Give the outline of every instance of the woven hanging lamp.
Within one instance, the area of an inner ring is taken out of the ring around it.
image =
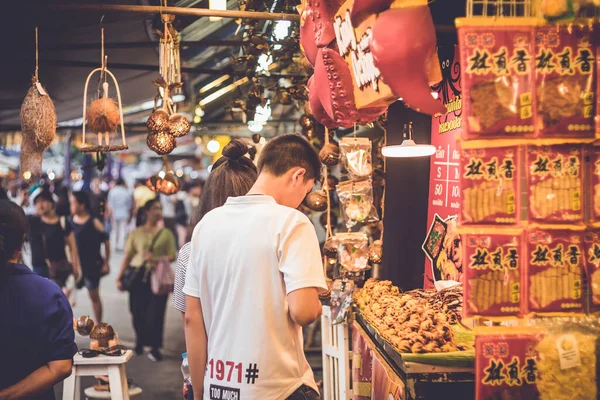
[[[96,153],[122,151],[129,148],[126,142],[120,89],[118,82],[113,74],[107,67],[107,57],[104,53],[104,29],[102,26],[101,31],[101,67],[90,72],[85,83],[83,99],[82,145],[80,151],[84,153]],[[87,104],[87,94],[89,83],[92,77],[96,73],[100,73],[100,80],[105,80],[102,84],[102,96],[94,100],[88,107]],[[109,85],[106,79],[107,75],[111,78],[115,87],[118,102],[108,97]],[[98,143],[96,146],[86,143],[86,125],[91,132],[96,134]],[[121,129],[121,144],[111,145],[111,137],[116,131],[119,125]]]
[[[166,195],[171,195],[177,193],[180,189],[180,181],[171,169],[170,164],[166,156],[163,156],[163,166],[164,170],[148,178],[146,182],[146,186],[155,192],[157,192]]]

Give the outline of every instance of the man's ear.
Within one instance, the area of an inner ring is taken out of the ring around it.
[[[292,177],[292,181],[294,184],[299,183],[303,183],[307,172],[305,168],[300,167],[293,173]]]

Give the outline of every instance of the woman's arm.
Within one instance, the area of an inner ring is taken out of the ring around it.
[[[207,336],[202,311],[201,302],[199,298],[187,295],[186,299],[185,330],[186,344],[192,380],[194,383],[194,399],[199,400],[203,399],[204,386],[203,386],[207,360]]]
[[[106,239],[103,241],[105,252],[105,259],[102,268],[102,274],[107,275],[110,271],[110,257],[111,253],[110,246],[110,241],[109,237],[106,233],[104,226],[100,220],[94,218],[94,224],[97,231],[106,235]]]
[[[71,254],[71,258],[73,266],[73,270],[76,281],[79,281],[82,276],[82,272],[81,267],[75,236],[72,231],[67,237],[67,244],[70,250]]]
[[[52,388],[56,384],[70,376],[72,369],[72,360],[57,360],[48,363],[30,374],[19,382],[1,391],[0,392],[0,400],[8,400],[29,398],[42,392]]]

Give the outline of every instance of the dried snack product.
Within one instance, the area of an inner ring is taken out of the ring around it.
[[[372,182],[369,177],[368,179],[346,181],[339,183],[336,187],[336,191],[340,200],[340,203],[347,227],[352,228],[358,223],[364,223],[375,222],[379,220],[378,214],[373,202],[373,195]]]
[[[517,212],[520,208],[518,192],[521,170],[519,159],[519,148],[516,146],[506,147],[467,149],[461,150],[461,187],[462,211],[461,224],[513,224],[517,222],[518,218]]]
[[[587,150],[587,154],[589,158],[589,176],[588,197],[586,198],[589,202],[590,216],[592,222],[600,222],[600,148],[594,147],[589,147]]]
[[[475,352],[476,356],[475,369],[476,400],[539,400],[539,395],[536,385],[538,377],[538,356],[536,347],[543,338],[543,329],[536,327],[476,327],[475,332]]]
[[[585,266],[587,280],[587,284],[589,303],[589,311],[593,312],[600,311],[600,229],[589,229],[584,234]]]
[[[464,67],[462,78],[464,112],[467,117],[462,136],[467,139],[478,138],[485,138],[534,136],[535,111],[534,80],[534,61],[535,55],[533,26],[513,25],[470,25],[469,19],[457,21],[461,59],[461,63]]]
[[[585,254],[582,237],[584,230],[554,230],[531,228],[526,233],[527,272],[526,276],[527,310],[535,314],[552,314],[570,312],[583,312],[584,301],[582,280],[584,268]]]
[[[538,354],[538,376],[536,382],[536,386],[540,394],[540,400],[596,399],[598,394],[596,381],[597,375],[596,367],[597,361],[597,345],[598,333],[597,328],[592,327],[593,322],[586,319],[580,321],[571,319],[562,322],[559,318],[558,322],[548,321],[549,327],[543,338],[536,347]]]
[[[528,182],[529,220],[541,223],[583,223],[584,212],[582,192],[583,182],[583,158],[581,145],[558,145],[554,146],[528,146],[526,150],[526,161],[528,168]]]
[[[590,25],[574,24],[553,24],[536,28],[536,48],[535,63],[536,73],[537,125],[541,136],[580,137],[594,137],[594,131],[595,101],[594,97],[595,87],[594,81],[595,53],[591,38],[592,30]]]
[[[523,295],[521,283],[521,278],[523,273],[522,230],[518,229],[501,229],[489,227],[485,229],[469,229],[462,230],[465,268],[464,286],[465,300],[463,305],[465,316],[506,317],[517,316],[521,314],[520,306]]]
[[[363,233],[356,232],[352,233],[337,233],[334,237],[338,245],[338,261],[342,267],[348,271],[353,272],[363,271],[368,268],[368,260],[369,244],[368,237]]]
[[[340,141],[340,147],[343,163],[350,176],[353,177],[358,178],[370,176],[372,171],[372,146],[371,141],[367,138],[342,138]]]

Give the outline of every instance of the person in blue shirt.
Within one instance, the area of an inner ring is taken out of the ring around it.
[[[55,400],[53,386],[71,375],[72,367],[72,360],[77,348],[74,340],[73,317],[72,311],[67,299],[57,284],[32,272],[27,266],[18,263],[28,228],[27,219],[21,207],[7,200],[0,200],[0,379],[0,400],[26,399],[39,400]]]

